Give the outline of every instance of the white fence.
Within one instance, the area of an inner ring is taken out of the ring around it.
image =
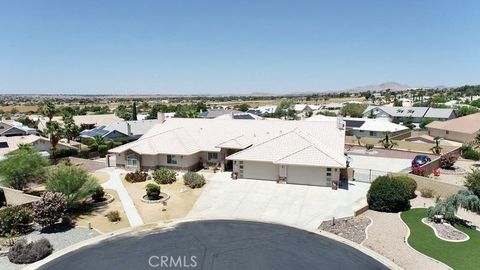
[[[374,181],[377,177],[389,174],[389,172],[376,170],[366,169],[354,168],[353,171],[353,179],[356,181],[370,183]]]

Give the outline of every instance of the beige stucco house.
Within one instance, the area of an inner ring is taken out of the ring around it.
[[[468,143],[474,141],[476,136],[480,133],[480,113],[473,114],[446,121],[435,121],[427,125],[429,135],[434,137],[437,136],[441,137],[445,139],[464,143]]]
[[[145,170],[154,169],[162,166],[180,170],[194,170],[203,166],[213,166],[226,171],[232,171],[233,177],[252,179],[258,179],[276,181],[282,180],[288,183],[329,186],[333,182],[338,182],[340,177],[340,170],[346,168],[346,161],[344,155],[344,143],[345,133],[343,121],[335,119],[314,122],[298,121],[287,121],[215,119],[191,119],[173,118],[155,126],[136,141],[118,147],[110,150],[111,154],[116,156],[116,166],[136,170]]]

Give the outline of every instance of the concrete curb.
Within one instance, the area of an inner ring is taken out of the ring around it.
[[[173,228],[179,224],[189,222],[213,220],[224,220],[247,221],[263,223],[261,221],[242,219],[229,218],[215,219],[188,219],[185,218],[181,219],[176,219],[146,224],[140,226],[124,228],[114,232],[98,236],[75,244],[59,251],[49,256],[42,260],[29,265],[23,270],[34,270],[62,256],[86,246],[96,244],[111,237],[114,237],[137,231],[139,232],[143,232],[155,229],[166,229]],[[326,237],[356,249],[381,263],[390,269],[403,269],[387,258],[361,245],[340,237],[334,234],[324,231],[311,230],[298,227],[298,226],[272,222],[267,223],[286,226],[313,233]]]
[[[452,270],[454,269],[452,268],[446,264],[425,254],[422,253],[415,249],[409,244],[408,240],[411,233],[409,228],[407,224],[405,223],[401,217],[401,212],[399,212],[398,215],[398,217],[407,229],[407,234],[405,238],[405,244],[411,249],[415,252],[430,259],[435,262],[449,269],[453,269]],[[413,208],[411,209],[416,209],[414,208]]]

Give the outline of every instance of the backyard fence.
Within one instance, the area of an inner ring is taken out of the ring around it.
[[[369,183],[372,183],[377,177],[382,176],[389,174],[389,172],[385,171],[376,170],[368,169],[354,168],[353,171],[354,171],[353,176],[354,181]]]

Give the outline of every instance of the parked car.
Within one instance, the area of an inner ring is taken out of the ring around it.
[[[431,158],[429,156],[423,155],[418,155],[412,160],[411,165],[414,166],[421,166],[431,161]]]

